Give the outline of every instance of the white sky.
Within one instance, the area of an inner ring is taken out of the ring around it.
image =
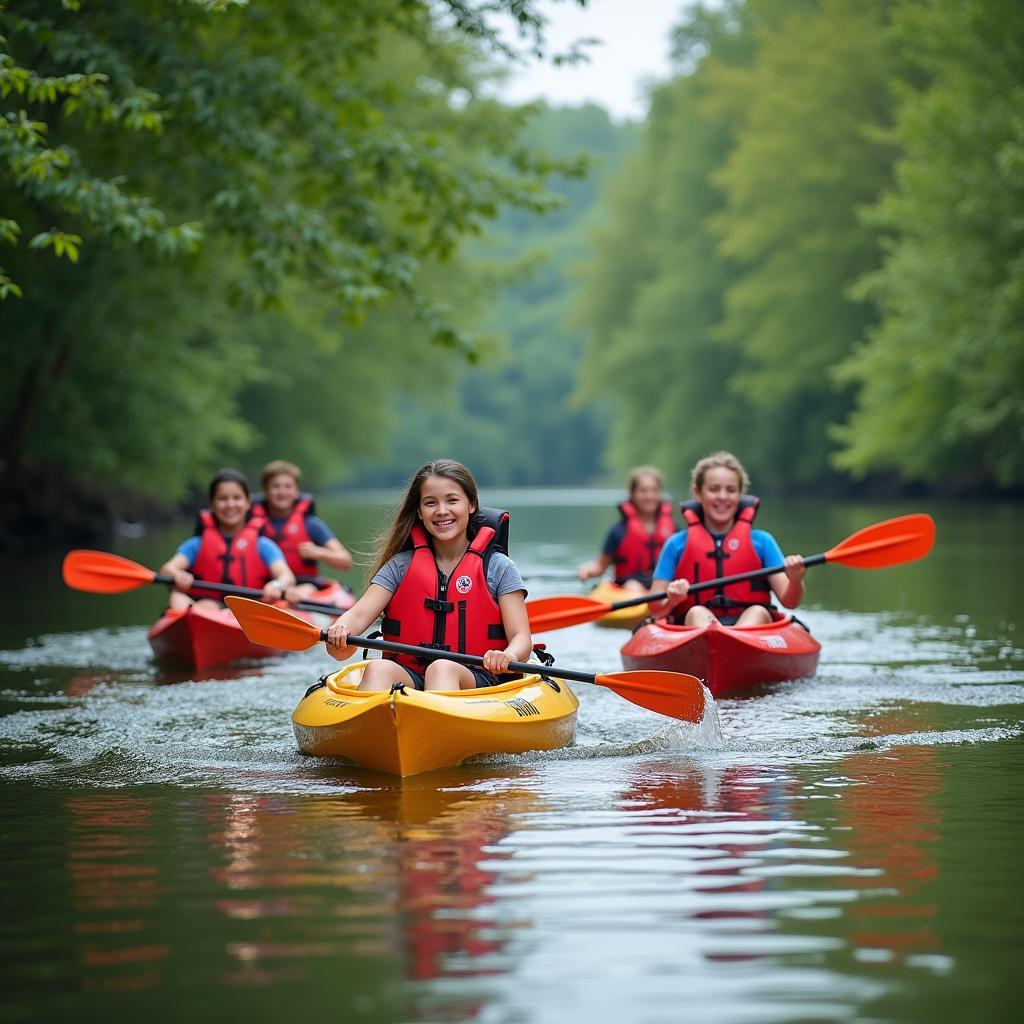
[[[616,120],[644,118],[647,108],[643,83],[650,80],[661,81],[669,76],[670,31],[688,5],[687,0],[588,0],[586,8],[580,8],[574,0],[548,1],[540,5],[548,20],[546,34],[550,52],[566,52],[574,39],[597,38],[602,42],[588,48],[591,62],[559,67],[534,61],[515,71],[501,90],[502,99],[514,103],[542,98],[555,105],[577,105],[589,101],[601,104]]]

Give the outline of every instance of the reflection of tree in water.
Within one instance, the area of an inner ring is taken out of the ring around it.
[[[791,780],[776,769],[741,765],[711,769],[696,762],[678,759],[645,764],[630,771],[619,807],[642,813],[645,826],[665,829],[665,846],[679,855],[679,871],[707,881],[694,887],[700,895],[699,903],[688,916],[695,921],[743,921],[763,923],[768,914],[763,910],[736,906],[738,896],[760,892],[768,885],[763,878],[747,872],[752,858],[775,844],[776,826],[787,818]],[[705,953],[707,960],[720,961],[756,959],[760,954]]]
[[[216,906],[227,919],[248,923],[247,938],[229,947],[238,967],[227,980],[235,984],[265,984],[281,977],[286,963],[309,971],[328,960],[332,969],[352,974],[365,992],[367,968],[416,981],[483,971],[474,964],[500,947],[483,909],[493,900],[486,891],[493,875],[479,866],[494,855],[488,848],[509,834],[513,817],[542,808],[542,800],[527,788],[493,791],[466,790],[464,773],[434,772],[379,789],[300,799],[252,796],[206,798],[212,839],[220,847],[222,862],[213,874],[223,894]]]
[[[849,939],[856,947],[886,951],[895,958],[940,947],[940,939],[931,926],[938,909],[933,901],[920,899],[923,884],[937,876],[939,869],[928,853],[928,844],[938,840],[939,814],[934,801],[942,785],[942,769],[935,747],[898,745],[884,752],[852,755],[844,760],[844,771],[854,783],[844,793],[839,812],[840,822],[852,828],[848,844],[852,861],[860,867],[884,870],[884,876],[857,877],[851,882],[872,890],[884,885],[888,895],[860,901],[848,911],[856,926]],[[934,729],[934,722],[923,721],[909,708],[872,716],[860,724],[868,735],[906,735]]]
[[[150,800],[116,794],[70,795],[66,804],[69,817],[67,868],[70,879],[78,958],[82,976],[82,990],[123,991],[147,989],[162,981],[165,962],[171,951],[167,943],[152,938],[163,881],[157,859],[158,851],[152,828],[154,811]]]
[[[78,672],[70,677],[66,689],[67,696],[80,697],[103,685],[117,686],[122,684],[137,685],[143,680],[160,685],[173,685],[181,683],[227,680],[253,676],[252,666],[219,666],[202,670],[154,666],[150,675],[142,675],[138,670],[124,671]]]
[[[934,747],[898,745],[884,752],[857,753],[842,759],[842,778],[814,776],[801,786],[797,774],[776,767],[732,766],[715,773],[683,760],[643,765],[631,772],[619,806],[642,813],[644,827],[665,830],[665,846],[679,852],[679,871],[714,881],[701,891],[705,908],[693,911],[692,919],[768,919],[769,912],[728,906],[737,895],[782,889],[813,904],[835,902],[806,880],[791,884],[784,873],[762,872],[766,855],[781,844],[777,833],[807,826],[793,814],[793,799],[812,795],[822,782],[836,799],[815,805],[829,812],[829,821],[816,824],[839,857],[840,843],[848,855],[837,863],[843,889],[860,897],[844,903],[843,913],[819,919],[834,922],[828,929],[859,950],[876,951],[875,959],[897,960],[909,954],[935,950],[940,945],[931,923],[937,912],[935,902],[922,898],[922,887],[938,873],[927,846],[937,839],[934,799],[942,783],[942,772]],[[906,735],[934,728],[908,709],[865,718],[857,728],[866,735]],[[802,868],[801,845],[779,858],[774,856],[769,866]],[[770,911],[779,928],[815,931],[805,918],[781,917]],[[838,875],[828,873],[830,890]],[[781,845],[793,846],[792,833]]]

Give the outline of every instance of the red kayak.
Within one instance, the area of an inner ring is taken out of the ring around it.
[[[250,642],[230,610],[223,606],[217,607],[194,605],[183,611],[166,611],[150,629],[148,636],[155,657],[183,663],[198,670],[238,660],[264,658],[279,655],[283,651]],[[355,602],[353,594],[338,582],[318,591],[306,600],[347,609]],[[312,621],[320,619],[327,623],[329,617],[296,610],[297,615]]]
[[[763,682],[775,682],[813,676],[817,668],[821,645],[790,615],[773,612],[776,621],[768,624],[744,627],[727,626],[716,621],[704,627],[689,627],[658,621],[641,625],[621,650],[623,665],[628,670],[666,670],[690,674],[702,679],[716,697]]]

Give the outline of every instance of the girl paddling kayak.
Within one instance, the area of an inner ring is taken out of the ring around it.
[[[183,542],[174,555],[160,568],[160,575],[173,578],[175,588],[170,592],[169,607],[173,611],[185,611],[196,601],[209,605],[220,605],[220,595],[215,591],[205,592],[194,584],[206,581],[262,589],[261,600],[272,602],[283,598],[296,582],[281,550],[274,542],[259,535],[263,520],[247,518],[250,508],[249,484],[245,476],[235,469],[221,469],[212,479],[208,489],[209,507],[199,513],[196,534]]]
[[[454,460],[441,459],[426,463],[416,471],[379,550],[371,580],[364,595],[327,629],[328,652],[338,660],[346,660],[356,649],[348,644],[349,634],[359,635],[383,612],[382,628],[385,640],[458,651],[483,657],[482,671],[444,658],[426,661],[409,655],[388,654],[367,664],[359,684],[360,690],[387,690],[397,684],[412,685],[419,690],[456,690],[495,685],[512,661],[524,662],[533,651],[523,584],[517,569],[506,553],[508,513],[480,509],[476,482],[467,468]]]
[[[739,460],[730,453],[721,451],[703,458],[695,466],[691,475],[693,499],[681,505],[688,527],[667,540],[655,570],[651,591],[667,593],[664,601],[650,603],[651,614],[690,626],[706,626],[716,619],[725,625],[750,626],[771,623],[772,594],[787,608],[796,608],[802,600],[806,568],[800,555],[784,556],[771,533],[751,528],[760,500],[748,494],[749,476]],[[768,577],[688,595],[690,584],[779,564],[785,569]]]
[[[353,560],[350,553],[316,513],[312,494],[301,491],[301,470],[293,463],[276,459],[265,466],[260,477],[264,493],[255,497],[251,513],[265,520],[261,532],[279,546],[292,572],[298,577],[313,577],[301,580],[292,596],[296,600],[307,600],[317,591],[318,561],[336,570],[346,571],[352,568]]]
[[[622,519],[608,530],[600,556],[579,566],[578,575],[581,581],[602,576],[610,566],[615,565],[614,584],[632,596],[649,592],[653,572],[663,544],[676,530],[671,504],[664,496],[662,473],[653,466],[640,466],[631,470],[628,478],[629,496],[618,507]]]

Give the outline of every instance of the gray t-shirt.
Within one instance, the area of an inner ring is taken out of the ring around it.
[[[506,594],[516,591],[526,591],[522,578],[514,562],[508,556],[496,551],[491,557],[487,568],[486,581],[489,592],[496,600]],[[393,557],[375,574],[371,581],[394,593],[398,590],[411,562],[413,554],[413,550],[403,550]]]

